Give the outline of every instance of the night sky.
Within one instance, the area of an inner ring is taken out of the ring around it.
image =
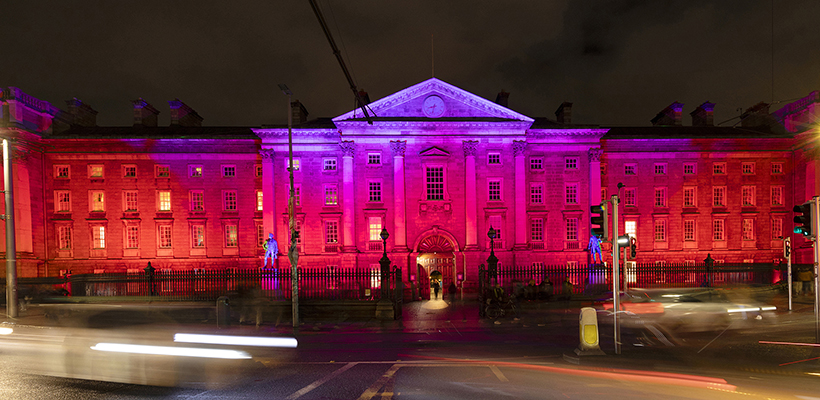
[[[551,117],[561,101],[573,101],[573,123],[648,126],[652,117],[675,100],[684,103],[684,125],[690,125],[688,113],[704,101],[716,102],[715,123],[727,121],[758,101],[788,102],[820,88],[820,0],[661,1],[547,1],[471,1],[319,0],[319,4],[357,84],[375,100],[432,77],[431,39],[434,35],[435,77],[493,101],[500,90],[510,92],[509,107],[530,117]],[[252,126],[286,122],[286,99],[276,85],[285,82],[314,117],[334,117],[353,108],[353,95],[307,0],[280,1],[69,1],[4,1],[0,6],[2,33],[0,52],[0,86],[13,86],[65,110],[65,100],[77,97],[97,110],[99,126],[132,124],[131,101],[140,96],[160,110],[160,126],[169,124],[168,100],[179,98],[198,112],[208,126]],[[774,44],[774,91],[772,87],[772,40]]]

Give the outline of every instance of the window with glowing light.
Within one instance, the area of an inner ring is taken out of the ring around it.
[[[157,192],[158,198],[158,211],[163,212],[171,211],[171,192],[163,190]]]
[[[92,227],[92,245],[94,249],[104,249],[106,244],[105,241],[106,237],[105,232],[105,226],[98,225]]]
[[[203,175],[203,166],[201,165],[189,165],[189,177],[194,178],[201,178]]]
[[[369,241],[382,241],[380,235],[382,228],[382,217],[368,217]]]
[[[105,195],[103,191],[91,191],[90,194],[91,199],[90,200],[90,212],[105,212]]]
[[[624,224],[625,226],[625,232],[623,232],[631,237],[636,237],[637,221],[633,220],[626,220]]]
[[[256,210],[259,211],[263,211],[263,193],[261,190],[257,190],[259,191],[256,191]]]
[[[100,164],[93,164],[88,166],[89,178],[95,179],[99,179],[104,178],[104,166]]]
[[[337,159],[335,158],[327,158],[323,159],[323,170],[326,171],[333,171],[337,170]]]
[[[338,189],[336,185],[324,185],[324,204],[327,206],[334,206],[338,205]]]

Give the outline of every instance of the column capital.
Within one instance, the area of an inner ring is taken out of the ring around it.
[[[527,145],[527,142],[522,140],[523,141],[513,141],[513,146],[514,156],[518,157],[519,156],[523,156]]]
[[[262,158],[263,162],[273,162],[274,154],[275,153],[273,149],[264,149],[259,151],[259,153]]]
[[[463,147],[464,155],[465,157],[470,156],[475,156],[475,155],[479,141],[475,140],[467,140],[463,141]]]
[[[589,160],[589,162],[600,162],[600,158],[603,152],[601,148],[590,148],[588,152]]]
[[[405,155],[406,145],[407,141],[405,140],[397,140],[395,141],[390,141],[390,146],[394,157],[404,157]]]
[[[353,157],[355,153],[355,146],[356,148],[354,141],[352,140],[346,141],[344,140],[340,142],[340,146],[342,150],[344,158],[345,157]]]

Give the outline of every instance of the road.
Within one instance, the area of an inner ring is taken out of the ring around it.
[[[601,341],[605,356],[582,358],[577,365],[564,359],[578,343],[576,310],[557,310],[537,318],[503,319],[497,325],[487,321],[469,327],[459,321],[438,321],[404,330],[363,329],[327,324],[307,324],[298,332],[299,349],[256,350],[254,354],[253,367],[232,383],[216,387],[201,385],[165,388],[28,375],[9,357],[0,357],[0,399],[256,399],[499,399],[593,399],[597,398],[666,399],[820,399],[820,376],[810,374],[819,371],[814,348],[800,348],[758,344],[759,340],[797,339],[809,342],[813,333],[813,319],[802,314],[783,317],[779,324],[762,325],[753,329],[702,334],[680,338],[684,345],[668,347],[641,340],[641,334],[625,333],[622,355],[614,355],[607,320],[601,320]],[[288,333],[287,327],[240,327],[230,333],[261,335]]]

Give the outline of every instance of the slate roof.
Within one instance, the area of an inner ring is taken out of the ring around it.
[[[44,136],[44,139],[137,139],[143,138],[164,139],[259,139],[249,127],[191,127],[175,126],[153,127],[132,126],[130,127],[74,127],[62,132]]]

